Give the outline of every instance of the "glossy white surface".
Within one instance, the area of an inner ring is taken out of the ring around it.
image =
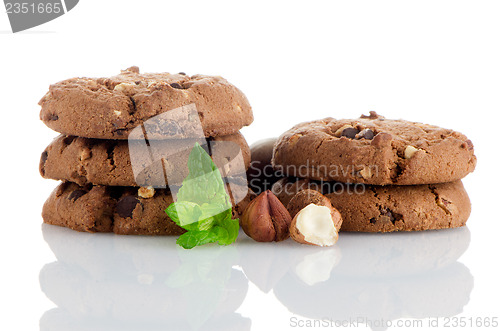
[[[380,235],[344,233],[335,247],[324,248],[299,245],[291,241],[265,244],[253,242],[242,233],[237,244],[225,247],[213,245],[186,250],[175,246],[175,238],[118,236],[105,234],[86,234],[44,224],[42,228],[44,239],[58,259],[43,266],[40,272],[40,286],[45,295],[58,306],[47,311],[40,319],[41,330],[96,330],[105,326],[109,330],[177,329],[182,330],[250,330],[253,312],[245,308],[257,303],[247,303],[250,284],[289,312],[289,317],[320,319],[327,318],[338,321],[362,318],[372,321],[392,321],[403,318],[416,319],[451,316],[461,313],[468,302],[474,285],[473,275],[467,266],[457,260],[466,250],[471,239],[468,228],[420,233],[404,233]]]

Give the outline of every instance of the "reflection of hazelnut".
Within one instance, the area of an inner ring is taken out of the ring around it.
[[[241,226],[246,234],[253,239],[260,242],[281,241],[287,239],[289,236],[289,228],[291,221],[291,216],[285,207],[271,191],[269,190],[262,193],[249,204],[243,213],[241,220]]]
[[[140,187],[138,191],[138,193],[139,197],[144,198],[151,198],[154,196],[155,192],[154,188],[152,186],[148,186],[146,187]]]

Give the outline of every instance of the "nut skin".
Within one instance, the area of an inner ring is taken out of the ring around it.
[[[281,241],[287,239],[289,236],[289,229],[292,219],[286,208],[270,190],[267,190],[262,193],[249,204],[243,213],[240,223],[245,233],[250,237],[256,241],[262,242]]]
[[[337,231],[341,228],[342,222],[342,218],[340,213],[337,209],[333,207],[329,199],[318,191],[310,189],[306,189],[299,192],[288,202],[287,209],[294,220],[296,220],[296,217],[300,210],[312,203],[319,206],[326,206],[331,210],[331,214],[335,227]],[[294,222],[292,221],[290,228],[294,227]],[[292,232],[292,229],[289,231]]]

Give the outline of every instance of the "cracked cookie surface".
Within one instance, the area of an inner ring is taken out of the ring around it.
[[[43,206],[42,215],[44,223],[66,227],[80,232],[113,232],[117,234],[133,235],[178,235],[186,232],[174,223],[164,211],[173,201],[170,191],[166,189],[155,189],[148,198],[144,198],[137,188],[128,187],[95,186],[91,185],[81,186],[74,183],[67,182],[59,185],[51,194]],[[246,198],[233,207],[233,218],[237,218],[251,199],[252,195],[246,184],[237,186],[248,193]]]
[[[280,136],[273,150],[273,166],[287,175],[329,181],[333,180],[345,182],[379,185],[409,185],[442,183],[461,179],[474,170],[476,163],[473,144],[465,135],[455,131],[430,125],[402,120],[389,120],[371,111],[369,116],[362,115],[358,120],[338,120],[331,118],[298,124]]]
[[[280,180],[273,185],[273,192],[286,206],[296,193],[304,189],[312,189],[320,192],[330,199],[331,203],[341,213],[343,221],[341,231],[372,232],[415,231],[458,227],[464,226],[471,212],[471,204],[467,194],[460,180],[448,183],[404,186],[391,185],[387,186],[377,186],[358,184],[346,184],[338,182],[321,182],[308,179],[286,178]]]
[[[41,107],[40,118],[49,127],[56,131],[67,135],[103,139],[126,139],[132,130],[154,116],[167,112],[174,109],[192,104],[196,105],[202,126],[206,137],[232,134],[253,121],[253,114],[248,100],[240,90],[220,76],[214,76],[161,73],[150,73],[140,74],[138,67],[132,67],[122,71],[119,75],[107,78],[73,78],[53,84],[39,103]],[[184,138],[182,130],[174,134],[168,132],[170,138]],[[148,139],[163,139],[161,131],[157,136],[150,135]]]
[[[42,154],[39,167],[41,175],[45,178],[74,182],[80,185],[92,184],[116,186],[144,186],[163,187],[167,184],[180,185],[188,173],[187,162],[193,143],[188,140],[171,140],[151,142],[149,146],[143,146],[141,142],[121,140],[102,140],[60,135],[45,150]],[[250,152],[249,147],[241,133],[211,138],[207,141],[210,145],[209,152],[213,158],[216,165],[225,171],[224,176],[238,176],[243,174],[250,164]],[[152,154],[156,162],[150,162]],[[131,161],[131,154],[134,159],[134,166]]]

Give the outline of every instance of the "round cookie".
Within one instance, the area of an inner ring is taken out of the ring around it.
[[[132,235],[178,235],[186,232],[174,223],[164,211],[173,201],[169,190],[161,189],[145,192],[143,188],[100,186],[90,185],[83,187],[73,183],[67,182],[59,185],[52,193],[43,206],[42,215],[44,223],[67,227],[74,230],[84,232],[113,232],[117,234]],[[253,195],[249,192],[246,198],[233,207],[233,217],[237,218],[244,209]],[[246,185],[242,185],[241,189],[249,190]],[[145,198],[149,193],[153,193],[151,197]]]
[[[319,191],[330,199],[333,206],[341,213],[343,221],[341,231],[371,232],[416,231],[457,227],[464,226],[471,212],[471,206],[470,201],[461,181],[437,184],[402,186],[372,186],[361,184],[348,184],[337,182],[319,182],[303,179],[283,178],[273,185],[273,193],[286,205],[293,202],[292,197],[299,191],[307,188]]]
[[[167,180],[172,185],[180,185],[188,173],[187,161],[194,142],[187,140],[174,140],[156,141],[148,147],[141,146],[139,142],[123,140],[102,140],[60,135],[48,146],[42,154],[39,167],[41,175],[45,178],[74,182],[80,185],[90,184],[116,186],[142,186],[165,187]],[[210,152],[217,166],[227,172],[223,175],[227,177],[243,175],[250,162],[250,149],[243,136],[239,132],[231,135],[218,137],[209,139]],[[172,152],[175,148],[176,154],[168,159],[163,158],[168,152]],[[134,175],[134,170],[131,160],[132,151],[136,151],[133,155],[137,179]],[[156,155],[155,162],[150,162],[152,153]],[[140,170],[137,164],[145,164]],[[164,168],[169,172],[165,177]],[[137,144],[136,149],[133,144]]]
[[[320,180],[371,184],[376,185],[408,185],[441,183],[454,181],[462,178],[475,169],[476,159],[472,142],[464,134],[435,126],[401,120],[388,120],[371,111],[369,116],[362,116],[355,120],[336,120],[331,118],[298,124],[280,136],[273,152],[273,166],[287,175]]]
[[[253,121],[253,116],[250,104],[245,96],[241,91],[221,77],[215,76],[157,73],[140,74],[138,67],[132,67],[111,78],[73,78],[53,84],[39,103],[41,107],[40,118],[48,127],[63,134],[90,138],[109,139],[126,139],[133,129],[153,117],[174,109],[192,104],[196,106],[204,132],[206,137],[232,134]],[[163,139],[163,131],[156,136],[148,131],[149,139]],[[184,138],[181,132],[175,135],[169,132],[168,138]],[[177,123],[164,123],[163,130]]]

